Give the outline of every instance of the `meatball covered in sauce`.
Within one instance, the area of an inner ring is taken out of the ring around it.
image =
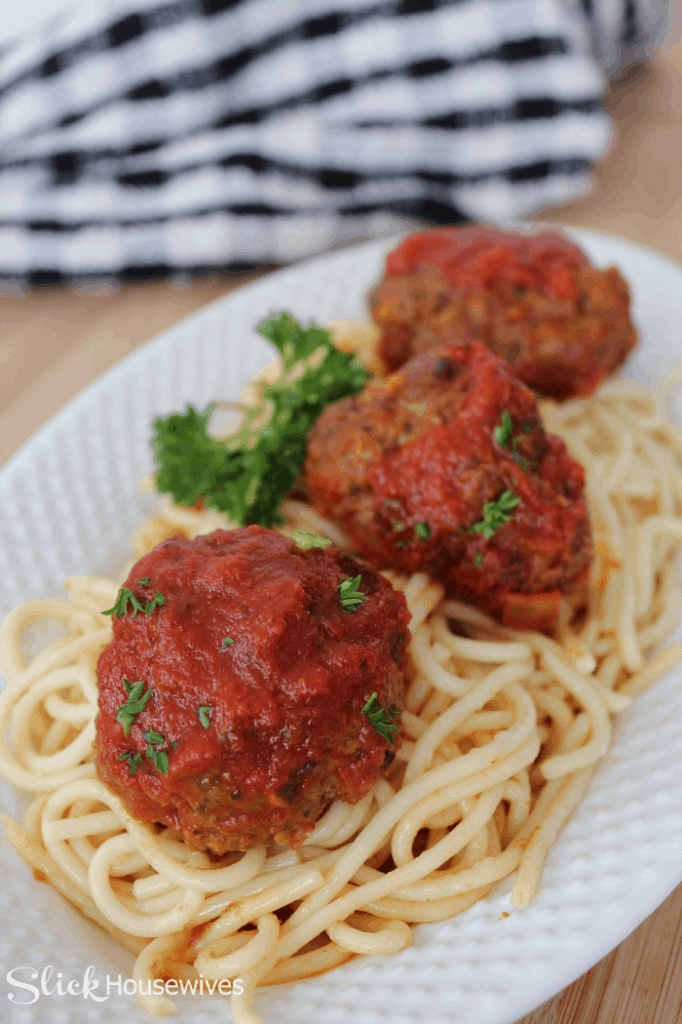
[[[412,356],[443,342],[479,340],[511,364],[517,376],[537,392],[559,400],[591,394],[602,380],[622,364],[638,340],[630,316],[629,288],[615,267],[600,271],[591,266],[582,250],[558,233],[522,235],[476,227],[442,228],[409,236],[387,257],[385,277],[369,296],[370,311],[381,332],[379,354],[389,369],[395,369]]]
[[[355,803],[367,792],[394,755],[400,739],[397,731],[376,732],[364,710],[372,695],[396,724],[403,705],[403,666],[409,617],[404,597],[374,570],[334,548],[304,550],[277,532],[253,526],[195,538],[171,537],[137,562],[124,585],[145,610],[118,603],[111,642],[98,660],[97,772],[139,820],[164,824],[180,832],[190,846],[219,854],[273,841],[298,846],[333,798]],[[339,584],[359,576],[357,602],[342,602]],[[156,594],[162,595],[150,610],[149,604]]]
[[[447,593],[473,603],[510,625],[551,628],[562,597],[584,580],[591,558],[591,530],[584,495],[584,469],[568,455],[563,440],[545,433],[533,393],[515,378],[507,364],[476,341],[469,346],[444,345],[416,357],[391,376],[372,380],[361,394],[328,407],[310,433],[305,471],[310,495],[318,511],[342,521],[357,548],[383,567],[391,566],[407,572],[424,571],[445,584]]]

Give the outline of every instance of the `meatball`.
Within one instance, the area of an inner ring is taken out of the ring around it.
[[[411,236],[386,258],[386,275],[369,297],[370,312],[382,333],[379,354],[389,369],[395,369],[415,354],[442,343],[480,341],[511,364],[517,376],[537,392],[558,400],[591,394],[601,381],[622,364],[638,340],[629,315],[630,301],[628,286],[614,266],[604,271],[593,268],[581,250],[559,234],[517,235],[471,227],[462,229],[444,228]]]
[[[505,362],[476,341],[469,346],[444,345],[415,357],[392,376],[371,381],[361,394],[327,407],[309,435],[305,474],[312,501],[321,512],[342,521],[358,550],[371,556],[377,564],[409,572],[424,571],[444,583],[448,594],[471,602],[510,625],[552,628],[561,598],[584,580],[591,560],[591,530],[584,497],[584,469],[569,456],[562,440],[544,432],[533,393],[516,379]]]
[[[355,803],[365,794],[393,758],[400,736],[390,728],[377,733],[363,709],[374,693],[390,726],[403,706],[403,664],[410,620],[404,597],[374,570],[335,548],[304,550],[277,532],[253,526],[195,538],[171,537],[137,562],[124,585],[145,610],[137,612],[131,599],[113,621],[113,639],[98,660],[97,773],[139,820],[164,824],[180,832],[189,846],[219,854],[273,841],[297,847],[333,798]],[[342,604],[338,587],[344,579],[359,576],[360,603],[349,609]]]

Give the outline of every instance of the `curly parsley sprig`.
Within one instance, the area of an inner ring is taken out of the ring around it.
[[[203,413],[188,405],[186,412],[155,419],[153,445],[157,467],[156,486],[160,492],[169,493],[178,505],[194,505],[201,497],[206,505],[223,513],[235,524],[255,523],[266,527],[283,522],[279,508],[283,495],[290,489],[302,469],[309,430],[327,405],[361,391],[369,375],[353,354],[342,353],[334,347],[329,333],[313,323],[306,329],[286,312],[263,321],[257,330],[280,351],[283,365],[282,377],[273,384],[262,384],[262,408],[246,411],[244,424],[236,435],[223,440],[212,437],[207,429],[215,405],[210,405]],[[262,417],[262,410],[269,410],[268,422],[256,428],[253,421]],[[311,357],[320,351],[323,357],[312,366]]]
[[[387,709],[379,704],[377,692],[373,692],[363,708],[363,712],[374,730],[376,732],[391,744],[394,744],[394,734],[399,732],[399,727],[393,720],[399,713],[398,709],[394,705]]]

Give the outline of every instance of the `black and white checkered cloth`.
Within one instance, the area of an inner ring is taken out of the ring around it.
[[[619,69],[627,55],[640,56],[664,35],[667,4],[662,0],[83,0],[0,53],[0,279],[32,283],[110,276],[128,279],[293,260],[346,242],[388,234],[414,221],[505,220],[524,217],[542,206],[574,197],[586,187],[591,166],[607,147],[611,125],[601,106],[605,69]]]

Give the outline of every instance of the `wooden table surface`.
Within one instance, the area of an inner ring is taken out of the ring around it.
[[[186,282],[153,282],[78,292],[68,287],[36,289],[23,296],[0,295],[0,466],[57,408],[129,352],[177,320],[256,276],[218,274]],[[542,215],[544,219],[609,231],[643,243],[682,261],[682,43],[611,85],[608,103],[618,131],[611,150],[597,169],[596,185],[591,195]],[[682,1024],[682,885],[634,933],[589,972],[517,1024]]]

